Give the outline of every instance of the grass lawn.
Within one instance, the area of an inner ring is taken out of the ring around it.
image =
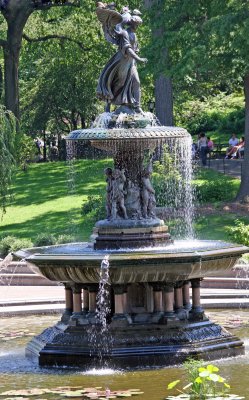
[[[238,219],[238,215],[231,213],[227,213],[217,212],[217,214],[210,215],[204,216],[197,218],[195,225],[195,229],[198,237],[200,239],[213,240],[217,240],[232,241],[231,237],[229,237],[228,228],[234,226],[234,220]],[[249,225],[249,218],[241,217],[239,219]]]
[[[91,234],[94,222],[90,217],[82,217],[81,212],[81,207],[88,195],[104,194],[106,184],[103,169],[113,164],[111,160],[81,160],[74,163],[73,171],[65,162],[31,164],[27,172],[18,171],[12,190],[13,196],[6,213],[0,221],[0,238],[9,235],[34,240],[39,233],[51,233],[57,236],[64,234],[71,234],[78,240],[87,240]],[[200,171],[195,180],[202,189],[207,199],[213,199],[213,203],[232,200],[239,186],[239,181],[211,170],[206,169]],[[217,210],[217,214],[198,218],[196,224],[197,236],[201,238],[228,240],[227,227],[232,225],[237,216],[233,214],[224,214]],[[67,181],[73,173],[75,178],[74,190],[70,190]],[[217,191],[220,196],[216,202]]]
[[[12,235],[22,238],[30,238],[32,241],[38,234],[46,232],[52,233],[56,236],[63,234],[71,234],[80,240],[88,239],[92,229],[92,221],[84,220],[80,213],[82,202],[87,199],[88,195],[103,193],[106,185],[103,170],[113,162],[109,160],[81,160],[74,163],[74,171],[64,162],[34,164],[30,165],[27,172],[18,171],[12,190],[13,198],[6,212],[0,222],[0,237]],[[68,189],[67,178],[72,172],[75,176],[75,190]]]

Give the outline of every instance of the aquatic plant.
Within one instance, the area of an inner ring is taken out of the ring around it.
[[[208,363],[207,367],[203,366],[203,361],[193,360],[189,360],[184,363],[184,367],[187,372],[187,375],[190,382],[181,389],[183,390],[177,389],[180,394],[176,396],[169,396],[165,399],[169,400],[171,399],[208,400],[217,399],[224,400],[228,400],[243,399],[245,398],[237,395],[229,394],[230,389],[230,385],[225,382],[225,378],[221,377],[218,373],[219,369],[218,367]],[[176,380],[168,384],[168,389],[171,390],[175,388],[180,382],[180,380]]]
[[[75,387],[58,387],[50,389],[48,388],[36,388],[28,389],[12,390],[0,393],[0,398],[10,398],[10,395],[12,400],[29,400],[30,397],[35,396],[48,395],[48,397],[52,395],[59,395],[66,398],[72,398],[91,399],[95,399],[102,400],[109,399],[124,398],[131,397],[136,395],[143,394],[139,389],[117,390],[113,391],[108,388],[96,387],[92,387],[84,388],[80,386]],[[48,400],[44,398],[43,400]]]

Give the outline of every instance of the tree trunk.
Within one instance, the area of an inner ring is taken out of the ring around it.
[[[160,75],[155,82],[155,95],[156,111],[156,115],[162,125],[173,126],[173,97],[172,80],[166,76]]]
[[[12,111],[18,120],[20,119],[19,102],[19,80],[18,73],[20,52],[22,40],[23,30],[29,16],[33,10],[30,6],[29,2],[23,0],[18,2],[11,0],[8,4],[6,10],[2,11],[8,25],[6,43],[3,49],[4,51],[4,76],[5,98],[5,102],[6,108]]]
[[[7,109],[12,111],[19,121],[20,116],[19,107],[19,90],[18,77],[19,55],[19,48],[8,43],[8,44],[4,49],[4,71],[5,81],[4,79],[5,85],[5,105]]]
[[[245,104],[245,134],[244,132],[245,140],[244,161],[243,163],[241,179],[241,183],[240,187],[236,200],[242,202],[249,203],[249,73],[245,76],[244,81]]]

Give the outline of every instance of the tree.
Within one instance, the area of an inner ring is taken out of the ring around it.
[[[17,1],[15,0],[7,0],[3,1],[1,0],[1,12],[7,24],[6,39],[0,39],[0,45],[2,46],[4,55],[4,77],[5,99],[5,104],[7,108],[13,112],[17,119],[20,119],[19,100],[19,84],[18,75],[20,52],[22,44],[23,34],[25,26],[31,14],[39,10],[43,11],[52,7],[73,6],[77,5],[74,3],[67,2],[55,3],[42,1],[22,0]]]
[[[167,66],[156,63],[157,73],[169,74],[176,83],[189,92],[198,91],[201,97],[201,90],[204,95],[208,92],[214,93],[221,88],[225,91],[233,89],[244,88],[245,100],[245,135],[246,141],[244,166],[242,174],[241,186],[237,197],[239,201],[249,200],[249,54],[248,50],[249,44],[249,3],[245,0],[199,0],[167,0],[157,5],[157,11],[158,17],[155,22],[155,26],[161,26],[162,34],[151,47],[152,51],[158,57],[163,46],[167,48],[169,56]],[[160,7],[160,13],[158,13],[158,7]]]
[[[174,121],[173,112],[173,91],[172,78],[162,73],[156,74],[154,66],[154,57],[152,57],[153,63],[152,70],[154,70],[155,92],[155,105],[156,113],[157,117],[162,125],[172,126]],[[151,10],[152,7],[153,11],[149,13],[149,22],[151,27],[152,33],[152,43],[156,41],[162,35],[163,31],[163,23],[161,26],[157,23],[154,22],[160,20],[160,15],[161,9],[160,5],[156,4],[155,0],[144,0],[144,5],[147,10]],[[164,45],[158,55],[160,58],[160,64],[167,65],[168,51]]]
[[[16,123],[14,115],[10,112],[7,111],[4,107],[0,106],[0,124],[1,128],[0,133],[0,207],[4,212],[6,207],[8,191],[11,181],[12,175],[14,170],[15,162],[14,152],[15,146],[15,133]]]

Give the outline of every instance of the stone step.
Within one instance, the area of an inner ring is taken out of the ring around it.
[[[215,288],[220,289],[224,288],[231,289],[248,289],[249,287],[249,279],[247,278],[233,278],[221,277],[223,278],[215,277],[208,277],[210,278],[205,278],[201,283],[201,287],[204,288]]]

